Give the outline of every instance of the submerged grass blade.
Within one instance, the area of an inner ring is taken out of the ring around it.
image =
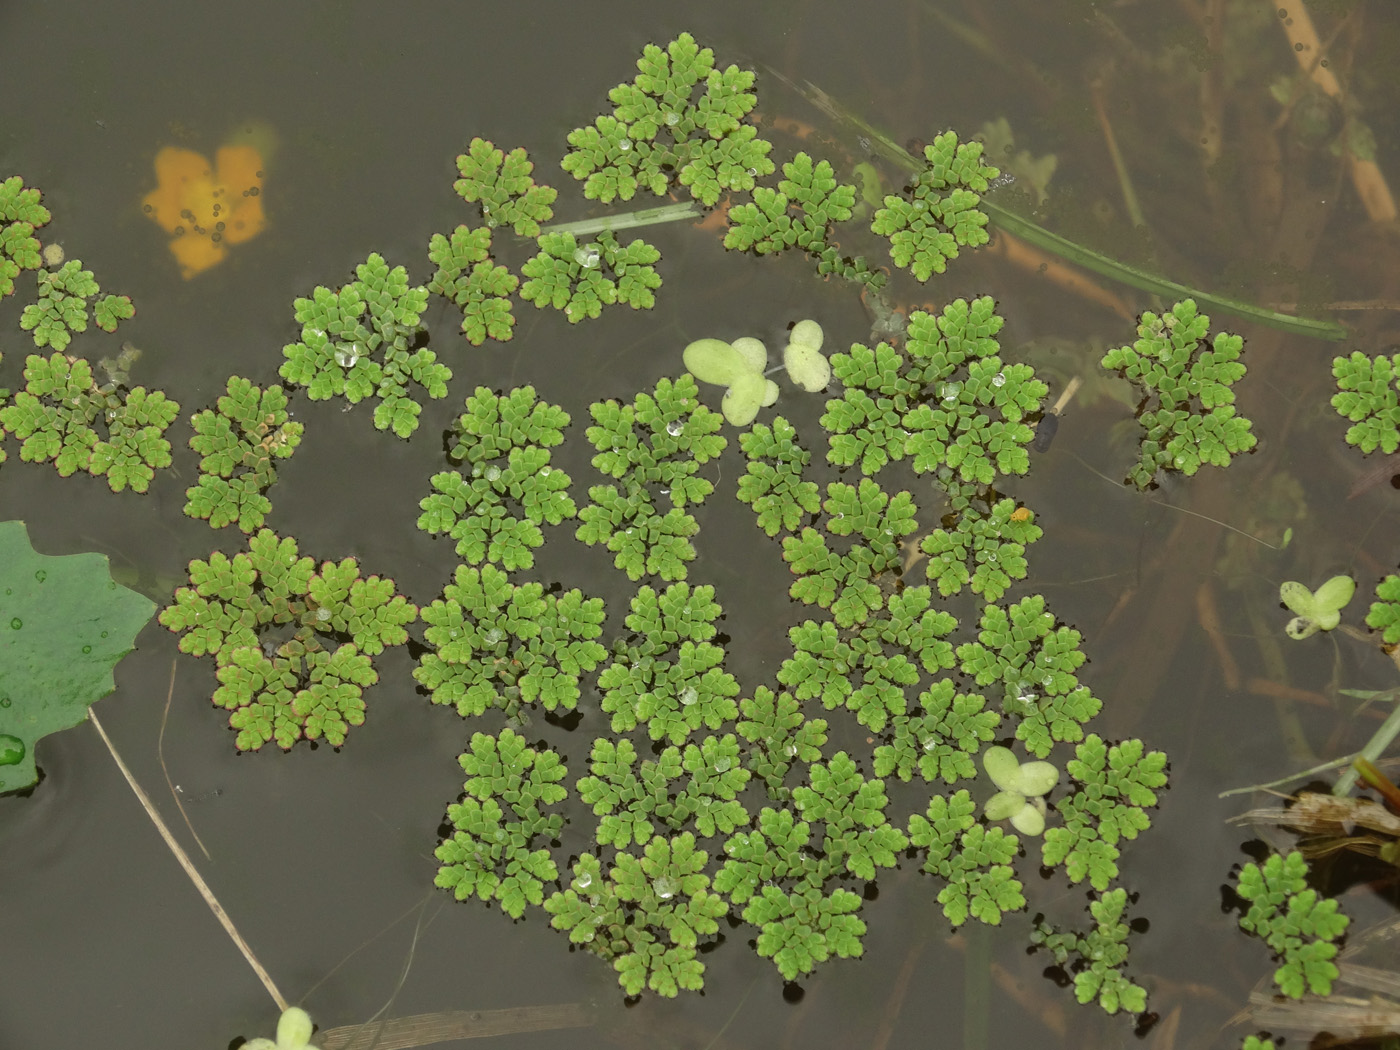
[[[1062,237],[983,197],[979,205],[992,222],[1004,230],[1044,250],[1060,256],[1096,273],[1136,288],[1172,299],[1192,298],[1215,309],[1294,334],[1336,341],[1347,338],[1347,329],[1338,322],[1293,316],[1199,289],[1194,289],[1116,260]],[[906,171],[919,171],[924,164],[878,129],[847,109],[811,82],[798,84],[770,67],[764,67],[769,74],[782,81],[837,123],[857,132],[871,151]]]
[[[501,1036],[515,1033],[587,1027],[595,1023],[591,1008],[582,1002],[552,1005],[472,1011],[445,1011],[391,1019],[376,1033],[357,1025],[329,1029],[318,1036],[317,1043],[326,1050],[398,1050],[463,1039]]]

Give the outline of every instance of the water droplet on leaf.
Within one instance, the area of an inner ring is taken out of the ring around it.
[[[11,627],[16,630],[21,629],[23,625],[23,622],[20,618],[16,617],[9,622]]]
[[[660,876],[652,881],[652,887],[658,898],[662,900],[668,900],[675,896],[678,889],[676,880],[668,876]]]
[[[0,766],[16,765],[23,759],[26,752],[24,743],[17,738],[6,734],[0,734]],[[4,704],[8,705],[7,699]]]
[[[46,580],[47,574],[44,570],[37,570],[34,575],[37,582],[42,583]]]
[[[673,437],[678,437],[684,432],[684,424],[679,420],[673,420],[667,423],[666,428],[667,433]]]

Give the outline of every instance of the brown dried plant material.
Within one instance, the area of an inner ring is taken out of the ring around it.
[[[1295,804],[1290,807],[1271,807],[1252,810],[1231,819],[1233,823],[1255,823],[1276,824],[1311,834],[1350,836],[1357,827],[1400,838],[1400,818],[1375,801],[1353,797],[1338,797],[1328,794],[1304,791],[1297,794]]]
[[[1321,42],[1303,0],[1293,0],[1279,9],[1280,22],[1300,66],[1311,78],[1314,84],[1333,99],[1341,100],[1344,96],[1343,88],[1329,67],[1323,63],[1324,54]],[[1394,222],[1399,213],[1384,174],[1374,160],[1366,160],[1349,153],[1347,157],[1353,184],[1370,218],[1375,222]]]

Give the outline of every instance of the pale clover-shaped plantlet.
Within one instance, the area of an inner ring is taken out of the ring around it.
[[[1340,611],[1350,602],[1355,590],[1355,582],[1350,576],[1338,575],[1327,580],[1314,592],[1298,581],[1286,581],[1280,587],[1280,600],[1296,615],[1285,627],[1287,635],[1296,640],[1305,639],[1320,630],[1329,631],[1337,627],[1340,621]]]
[[[279,1018],[275,1041],[262,1037],[255,1038],[244,1044],[246,1050],[317,1050],[310,1042],[314,1027],[308,1013],[302,1008],[293,1006],[285,1010]]]
[[[789,343],[784,352],[784,364],[790,377],[795,384],[809,392],[817,392],[826,388],[831,378],[831,365],[820,352],[823,340],[823,332],[819,322],[808,319],[797,322],[789,336]]]
[[[990,821],[1008,820],[1020,833],[1030,836],[1038,836],[1044,832],[1046,807],[1043,796],[1053,789],[1059,778],[1059,771],[1053,764],[1043,761],[1020,762],[1009,748],[995,746],[988,749],[983,758],[984,767],[999,790],[985,804],[985,814]]]
[[[779,392],[777,385],[764,376],[768,353],[762,342],[754,337],[743,337],[730,343],[717,338],[705,338],[689,343],[683,352],[683,360],[688,371],[699,381],[727,387],[721,406],[725,419],[734,426],[748,426],[756,417],[759,408],[769,406],[776,402]]]

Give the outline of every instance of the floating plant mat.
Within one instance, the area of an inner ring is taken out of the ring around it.
[[[926,283],[988,239],[981,196],[999,175],[978,144],[947,130],[932,137],[907,185],[883,185],[807,152],[780,159],[754,120],[756,78],[682,36],[644,52],[636,79],[611,91],[609,110],[569,135],[563,166],[605,215],[551,228],[559,198],[523,151],[472,137],[457,160],[456,188],[475,220],[435,234],[412,266],[377,254],[291,303],[283,358],[194,413],[184,439],[201,457],[184,509],[242,549],[199,557],[160,618],[187,654],[212,660],[237,749],[347,745],[373,730],[374,658],[410,641],[420,691],[466,720],[462,795],[447,807],[435,883],[453,896],[560,930],[560,940],[601,958],[627,996],[697,991],[737,944],[712,952],[731,921],[788,983],[861,955],[878,880],[896,867],[919,868],[951,929],[972,921],[998,927],[1070,974],[1077,1000],[1142,1015],[1148,998],[1127,964],[1135,904],[1119,866],[1125,846],[1145,831],[1166,779],[1166,756],[1138,740],[1104,740],[1093,723],[1105,703],[1081,677],[1086,640],[1035,591],[1031,548],[1042,535],[1037,510],[1015,496],[1051,393],[1032,368],[1002,353],[1002,318],[990,296],[960,297],[906,316],[883,297],[891,265]],[[723,333],[699,333],[733,399],[702,388],[673,345],[670,375],[577,410],[550,402],[528,382],[475,388],[446,437],[444,468],[422,478],[419,529],[441,539],[443,589],[421,608],[345,551],[305,553],[297,540],[263,527],[278,492],[278,469],[304,439],[292,399],[370,401],[382,440],[438,441],[419,433],[424,400],[445,398],[463,347],[429,349],[423,316],[435,294],[459,309],[465,343],[510,342],[526,302],[579,325],[674,294],[657,248],[620,232],[658,220],[653,197],[690,197],[665,217],[709,215],[730,252],[806,254],[816,275],[866,295],[879,326],[869,342],[833,348],[804,304],[774,304],[774,326],[790,323],[787,383],[771,377],[766,350]],[[178,409],[121,382],[99,387],[86,361],[33,356],[24,389],[0,414],[5,430],[26,442],[22,458],[122,480],[136,493],[170,460],[164,436]],[[731,536],[750,528],[754,547],[791,571],[786,594],[804,610],[772,679],[743,683],[725,667],[744,639],[723,634],[724,588],[708,581],[700,506]],[[1206,361],[1199,384],[1225,386],[1244,375],[1236,336],[1205,340],[1210,320],[1186,299],[1161,315],[1144,315],[1138,344],[1103,358],[1149,385],[1171,369],[1135,365],[1155,352]],[[1199,447],[1185,441],[1227,396],[1159,387],[1172,418],[1153,418],[1133,480],[1145,488],[1163,471],[1222,465],[1249,447],[1244,419]],[[541,547],[601,547],[631,592],[626,603],[606,603],[573,580],[531,578]],[[208,209],[243,182],[248,240],[261,228],[260,166],[194,158],[187,179]],[[14,271],[37,268],[38,196],[12,181],[4,195]],[[1069,883],[1087,902],[1060,924],[1038,917]],[[198,256],[176,253],[191,281],[225,257],[211,236]],[[844,223],[860,223],[871,257],[845,250]],[[52,319],[34,329],[57,347],[68,330]],[[183,198],[157,189],[156,221]],[[590,476],[574,478],[559,464],[588,458]],[[129,304],[113,303],[99,317],[114,326]],[[139,410],[117,438],[96,435]],[[1024,880],[1041,865],[1059,881]]]

